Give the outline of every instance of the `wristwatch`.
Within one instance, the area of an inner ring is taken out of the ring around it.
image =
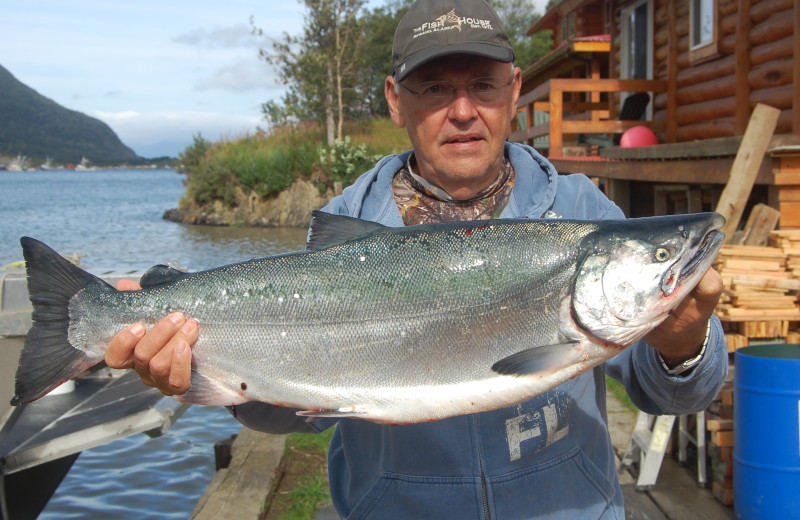
[[[698,355],[683,362],[671,368],[667,365],[659,351],[658,354],[658,358],[667,374],[672,375],[679,375],[685,373],[699,364],[703,357],[707,348],[710,334],[711,322],[709,318],[707,325],[705,338],[700,351]]]

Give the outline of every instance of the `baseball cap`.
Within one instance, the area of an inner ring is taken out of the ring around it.
[[[417,0],[409,9],[398,25],[393,42],[393,75],[398,82],[403,80],[419,66],[433,59],[452,54],[470,54],[508,63],[514,61],[514,54],[510,40],[496,12],[483,0]]]

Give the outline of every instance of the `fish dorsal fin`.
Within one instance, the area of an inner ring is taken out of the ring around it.
[[[324,249],[331,246],[341,244],[387,228],[387,227],[377,223],[365,220],[342,215],[336,215],[316,210],[311,212],[312,216],[306,249],[314,251]]]
[[[168,284],[177,280],[186,275],[186,273],[172,267],[163,264],[159,264],[150,268],[140,279],[140,284],[142,288],[152,288]]]
[[[497,362],[492,366],[492,370],[501,375],[523,376],[540,373],[551,373],[573,364],[580,356],[576,348],[577,343],[564,343],[533,347],[516,353]]]

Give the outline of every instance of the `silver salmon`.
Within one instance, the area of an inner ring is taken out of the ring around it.
[[[199,322],[199,338],[193,349],[191,388],[177,399],[194,404],[233,405],[255,400],[299,409],[299,414],[310,417],[354,417],[382,423],[415,423],[505,407],[536,396],[613,357],[657,326],[695,285],[710,266],[722,242],[724,218],[716,213],[606,221],[552,220],[496,220],[391,228],[359,219],[314,212],[307,250],[247,261],[196,273],[183,273],[164,266],[153,267],[141,279],[142,291],[120,291],[67,261],[38,240],[21,238],[34,319],[17,369],[14,405],[30,402],[102,360],[109,341],[117,333],[137,320],[151,324],[175,310]]]

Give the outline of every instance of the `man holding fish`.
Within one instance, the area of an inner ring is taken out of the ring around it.
[[[722,291],[721,277],[710,268],[659,326],[611,359],[580,373],[572,373],[553,389],[512,406],[428,422],[391,426],[336,413],[296,415],[295,410],[254,401],[236,406],[236,417],[246,426],[269,432],[316,432],[337,425],[329,456],[330,492],[339,515],[349,518],[625,518],[607,424],[604,373],[622,382],[635,405],[651,414],[684,414],[704,409],[716,394],[727,373],[727,353],[719,320],[711,315]],[[481,0],[417,1],[397,27],[393,49],[393,75],[386,78],[385,93],[393,122],[407,129],[414,150],[385,158],[322,210],[394,226],[502,218],[607,220],[625,217],[584,175],[558,176],[552,165],[531,147],[506,142],[510,121],[515,115],[521,84],[521,70],[513,65],[513,50],[497,15]],[[135,369],[146,383],[169,395],[186,393],[191,383],[192,347],[199,337],[198,323],[180,313],[170,314],[149,330],[140,322],[117,334],[105,354],[109,367]],[[552,351],[546,361],[523,359],[502,368],[513,375],[548,366],[561,367]],[[622,275],[615,290],[629,290]],[[138,289],[136,282],[126,282],[117,288]],[[461,360],[454,356],[450,362],[455,371]]]

